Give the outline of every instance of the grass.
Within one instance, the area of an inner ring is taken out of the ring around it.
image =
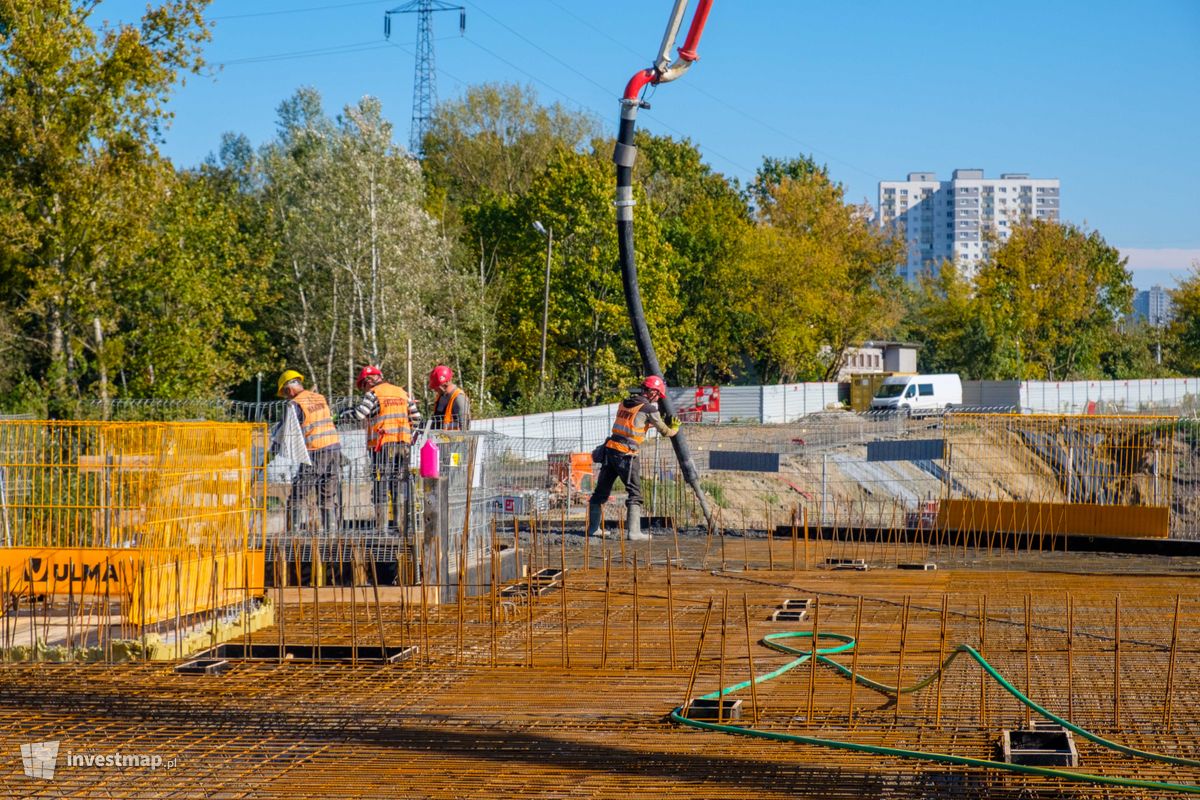
[[[730,504],[722,486],[714,481],[701,481],[700,488],[710,496],[715,504],[721,508],[729,508]]]

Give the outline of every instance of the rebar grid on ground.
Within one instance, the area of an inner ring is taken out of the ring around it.
[[[757,672],[773,670],[786,660],[756,644],[768,632],[812,629],[812,621],[769,623],[771,612],[787,599],[813,599],[821,632],[860,633],[856,670],[883,683],[910,684],[929,675],[954,643],[970,644],[1035,701],[1091,730],[1136,748],[1200,757],[1200,668],[1196,660],[1198,582],[1188,575],[1102,575],[1001,570],[1012,554],[991,556],[992,571],[849,571],[761,569],[788,542],[736,542],[749,565],[709,563],[706,568],[671,567],[669,589],[663,542],[638,547],[637,593],[634,589],[633,545],[607,542],[611,567],[569,568],[565,588],[519,600],[478,596],[443,608],[408,600],[375,603],[372,590],[325,589],[285,600],[281,627],[290,643],[358,644],[363,655],[379,642],[419,644],[419,653],[404,664],[236,662],[225,676],[188,676],[153,666],[7,665],[0,683],[0,737],[13,755],[20,743],[60,739],[63,752],[146,752],[176,759],[178,766],[149,773],[62,766],[51,786],[24,779],[16,756],[0,774],[0,789],[10,796],[117,797],[533,797],[620,796],[1018,797],[1050,793],[1068,797],[1140,797],[1140,790],[1079,786],[1058,781],[692,732],[664,724],[663,714],[682,703],[705,607],[713,597],[717,607],[697,667],[697,694],[749,677],[743,596]],[[757,690],[758,728],[991,758],[998,731],[1025,723],[1025,710],[965,662],[956,662],[940,680],[897,701],[842,678],[827,667],[797,670]],[[1081,764],[1091,773],[1197,783],[1200,771],[1118,756],[1081,740]],[[895,545],[878,545],[874,555],[882,563],[903,559]],[[1059,554],[1059,566],[1087,568],[1085,555]],[[725,642],[718,635],[725,593],[730,597]],[[253,634],[259,644],[277,643],[280,629]],[[1119,673],[1114,599],[1121,597]],[[837,550],[811,545],[810,560]],[[1168,709],[1166,688],[1172,664],[1174,689]]]

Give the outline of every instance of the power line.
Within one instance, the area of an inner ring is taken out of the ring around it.
[[[492,51],[470,37],[465,37],[472,44],[508,66],[563,97],[586,109],[601,119],[607,117],[588,105],[577,100],[568,94],[550,84],[545,80]],[[472,4],[474,8],[489,17],[550,58],[566,67],[607,94],[613,94],[612,89],[579,71],[569,64],[523,36],[479,9],[476,5]],[[704,147],[705,152],[714,156],[743,172],[750,173],[755,171],[712,148]],[[686,133],[647,112],[646,116],[657,124],[681,137],[692,138]]]
[[[285,15],[316,11],[372,5],[379,5],[375,0],[365,0],[365,1],[308,7],[282,10],[225,15],[210,17],[211,20],[223,20],[270,16]]]
[[[843,159],[800,140],[790,133],[777,127],[766,121],[758,118],[734,105],[725,99],[708,91],[694,82],[684,84],[691,90],[703,95],[761,127],[785,138],[805,149],[874,179],[885,180],[883,177],[855,165]],[[635,55],[641,55],[625,43],[618,40],[594,24],[570,10],[554,0],[545,0],[551,5],[573,18],[591,30]]]
[[[224,66],[303,58],[346,54],[377,49],[381,49],[388,45],[379,43],[377,39],[367,41],[306,50],[261,55],[227,60],[218,64]]]

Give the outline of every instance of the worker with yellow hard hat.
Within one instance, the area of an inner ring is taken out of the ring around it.
[[[315,492],[323,530],[328,533],[336,533],[340,527],[340,497],[341,445],[329,405],[324,396],[303,386],[304,376],[296,370],[288,369],[280,374],[277,383],[277,395],[289,401],[280,424],[280,431],[298,430],[303,439],[304,450],[308,463],[301,462],[300,467],[293,480],[288,505],[289,530],[299,517],[299,512],[310,493]],[[277,444],[273,444],[273,452],[278,450]]]

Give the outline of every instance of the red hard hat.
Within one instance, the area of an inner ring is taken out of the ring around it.
[[[355,382],[356,386],[361,390],[366,389],[369,384],[367,383],[368,379],[374,377],[382,380],[382,372],[377,366],[369,365],[363,368],[358,375]]]
[[[430,373],[428,386],[432,390],[436,390],[443,384],[453,380],[453,372],[450,367],[443,365],[438,365]]]
[[[656,375],[649,375],[643,380],[642,385],[645,389],[656,391],[661,395],[665,396],[666,392],[666,385],[662,378]]]

